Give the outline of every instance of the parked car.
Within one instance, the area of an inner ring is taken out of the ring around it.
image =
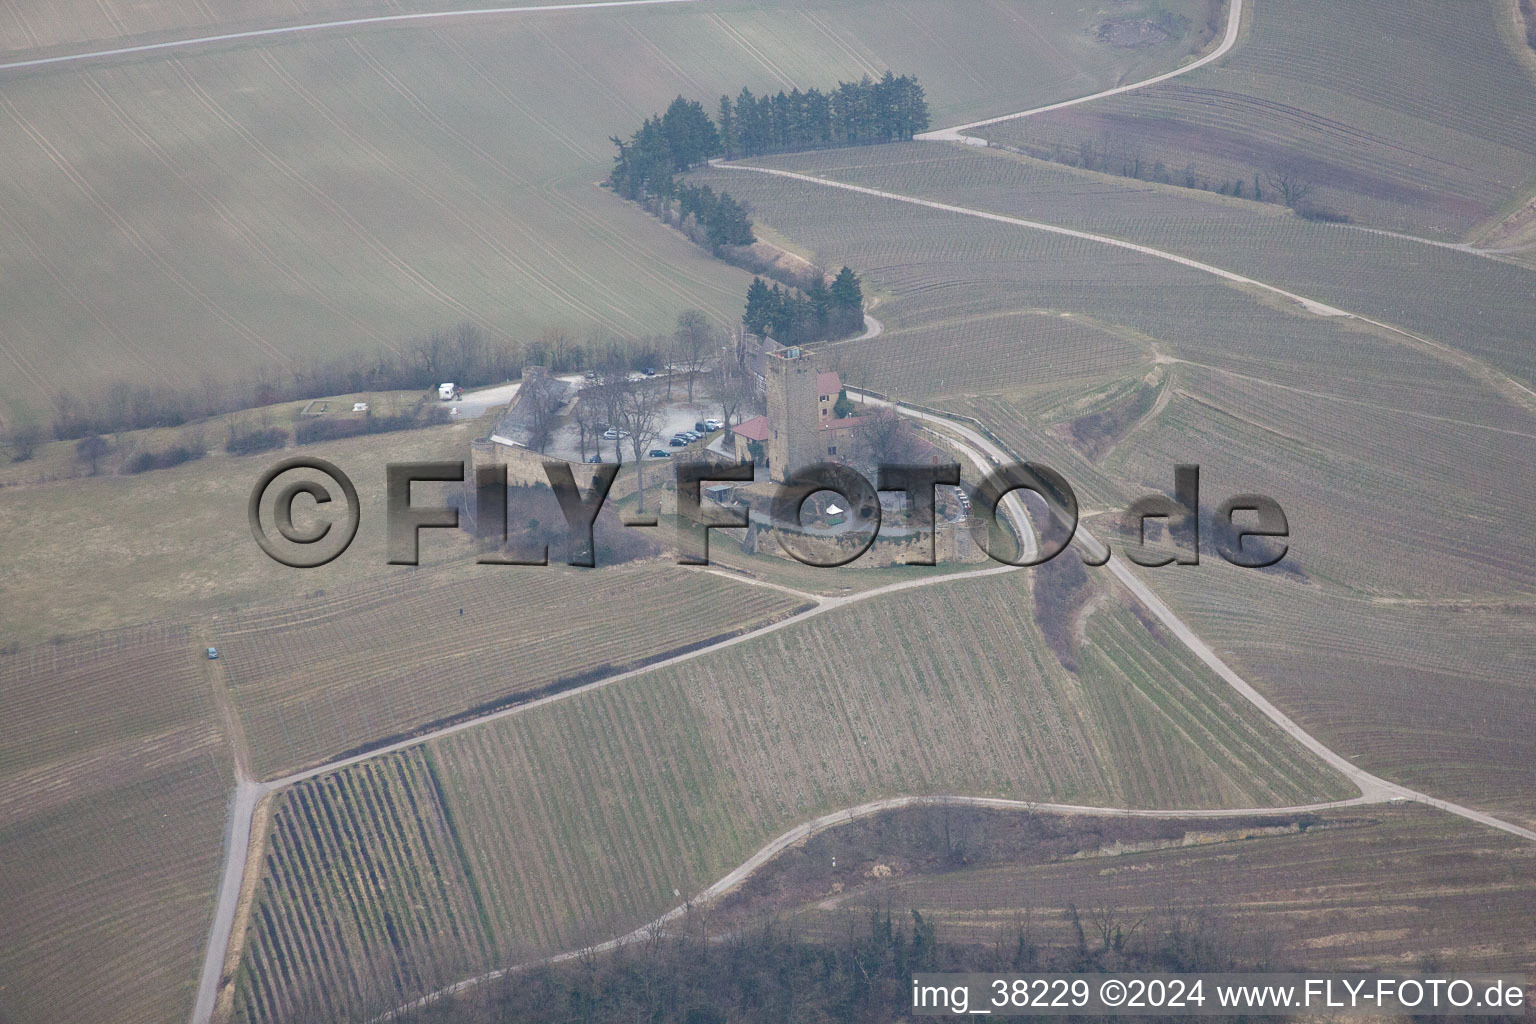
[[[645,377],[654,377],[658,371],[653,367],[648,367],[643,370]]]
[[[669,445],[672,447],[685,447],[688,443],[687,439],[680,436],[675,436],[669,440]]]
[[[593,454],[587,458],[586,462],[590,464],[599,464],[603,461],[599,454]]]
[[[704,421],[704,426],[708,432],[715,432],[723,429],[725,424],[720,420],[711,418]]]
[[[708,431],[707,421],[696,421],[693,429],[701,434]]]
[[[703,438],[704,434],[696,431],[687,431],[683,434],[690,442],[699,440]]]
[[[207,658],[210,660],[217,660],[219,657],[219,652],[217,647],[211,646],[207,648]]]
[[[610,428],[603,433],[603,439],[608,440],[617,440],[627,438],[631,435],[629,431],[620,429]]]
[[[664,449],[654,448],[648,453],[650,458],[667,458],[671,457],[672,453]]]

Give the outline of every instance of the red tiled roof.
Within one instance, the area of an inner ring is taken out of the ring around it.
[[[828,418],[821,421],[820,426],[822,430],[833,429],[849,429],[857,427],[869,417],[859,416],[852,416],[844,418]]]
[[[732,433],[753,441],[766,441],[770,435],[770,429],[768,420],[766,416],[759,416],[732,427]]]
[[[834,371],[819,372],[817,378],[818,394],[835,396],[840,392],[842,385],[839,375]]]

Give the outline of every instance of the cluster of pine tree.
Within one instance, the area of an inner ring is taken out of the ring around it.
[[[682,184],[677,189],[678,206],[683,230],[697,241],[712,248],[727,245],[752,245],[755,241],[751,221],[744,207],[726,192],[716,193],[707,185],[698,187]]]
[[[863,328],[863,297],[859,279],[849,267],[843,266],[830,288],[819,278],[803,291],[767,285],[761,278],[755,278],[748,290],[746,308],[742,321],[748,331],[759,336],[771,336],[782,344],[791,345],[850,336]]]
[[[664,114],[649,117],[627,142],[616,136],[610,137],[619,150],[609,183],[620,195],[634,201],[650,196],[674,197],[676,190],[672,175],[685,171],[721,154],[721,140],[715,125],[700,103],[678,96]]]
[[[649,117],[628,140],[612,136],[619,153],[608,183],[629,200],[655,196],[671,199],[677,192],[673,176],[721,155],[730,158],[799,150],[908,140],[929,127],[929,114],[923,90],[916,77],[887,72],[878,82],[866,76],[858,82],[840,82],[835,90],[824,93],[817,89],[757,97],[744,87],[734,102],[727,95],[720,98],[717,118],[712,119],[700,103],[678,96],[663,114]]]
[[[779,152],[908,140],[929,127],[929,114],[923,90],[915,76],[896,76],[888,70],[878,82],[866,76],[859,82],[839,82],[837,89],[826,94],[817,89],[756,97],[745,87],[733,103],[728,96],[721,96],[716,124],[720,147],[727,158],[746,157]]]

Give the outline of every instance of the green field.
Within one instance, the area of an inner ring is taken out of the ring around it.
[[[1536,103],[1536,79],[1522,41],[1506,28],[1513,4],[1498,0],[1446,4],[1430,0],[1372,0],[1343,4],[1317,0],[1283,0],[1247,6],[1238,48],[1217,63],[1148,89],[980,130],[989,138],[1047,154],[1059,147],[1074,154],[1083,142],[1133,151],[1148,169],[1160,161],[1177,181],[1188,163],[1212,181],[1244,180],[1290,162],[1318,186],[1313,201],[1377,226],[1457,240],[1485,221],[1499,221],[1536,191],[1536,125],[1518,113]]]
[[[240,986],[246,1019],[269,1020],[321,993],[360,1014],[475,964],[503,964],[596,942],[627,931],[700,890],[788,826],[841,807],[888,795],[956,792],[1104,805],[1165,806],[1282,805],[1347,796],[1349,788],[1289,743],[1240,698],[1114,600],[1088,619],[1081,672],[1066,673],[1038,639],[1021,575],[955,583],[878,598],[677,666],[435,741],[422,750],[300,785],[283,800]],[[346,970],[371,970],[392,915],[431,874],[454,890],[431,898],[431,914],[413,920],[384,976],[358,982]],[[363,884],[357,864],[377,864]]]
[[[593,185],[611,166],[610,134],[623,133],[682,91],[712,106],[720,94],[819,85],[891,68],[920,74],[939,120],[1071,96],[1174,64],[1192,39],[1143,50],[1114,49],[1093,39],[1097,8],[1049,13],[1025,3],[985,4],[958,22],[942,0],[823,2],[784,1],[492,17],[345,30],[6,74],[0,121],[17,142],[0,155],[0,302],[9,312],[0,338],[5,418],[26,407],[42,418],[60,389],[90,389],[120,376],[163,383],[290,366],[350,351],[401,350],[430,330],[469,320],[498,342],[524,341],[548,323],[634,336],[668,329],[679,309],[695,305],[733,322],[748,279]],[[143,11],[145,25],[177,21],[161,7]],[[37,27],[39,43],[57,34]]]

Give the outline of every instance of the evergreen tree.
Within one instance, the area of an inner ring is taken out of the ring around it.
[[[751,333],[760,337],[767,337],[770,331],[775,309],[773,296],[766,284],[761,278],[755,277],[748,290],[746,308],[742,320],[744,327]]]
[[[720,142],[716,126],[701,104],[679,96],[672,103],[660,121],[662,133],[670,159],[670,170],[685,171],[719,154]]]
[[[734,245],[751,245],[756,241],[752,228],[752,224],[744,208],[730,194],[722,192],[706,225],[707,236],[711,246]]]
[[[728,159],[734,158],[738,149],[737,124],[730,96],[723,94],[720,98],[717,119],[717,130],[723,155]]]
[[[809,302],[816,321],[818,335],[824,336],[830,324],[830,316],[832,304],[831,295],[826,285],[823,275],[818,271],[812,284],[806,291],[806,297]]]
[[[830,289],[831,310],[829,320],[830,329],[839,334],[851,334],[863,326],[863,299],[860,281],[852,269],[845,265],[841,268]]]

